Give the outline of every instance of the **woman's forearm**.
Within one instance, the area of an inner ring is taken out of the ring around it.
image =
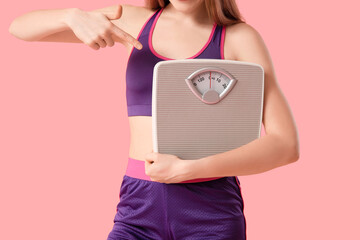
[[[268,134],[238,148],[221,153],[209,156],[196,160],[185,160],[187,165],[186,168],[188,172],[189,179],[200,178],[249,175],[260,173],[297,161],[299,157],[297,142],[292,144],[286,142],[277,136]]]
[[[13,20],[9,27],[9,32],[14,36],[20,39],[27,41],[36,41],[48,35],[70,29],[66,23],[69,17],[74,11],[78,10],[78,8],[67,8],[65,9],[45,9],[35,10],[24,14],[18,17]]]

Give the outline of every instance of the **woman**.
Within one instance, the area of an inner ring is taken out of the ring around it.
[[[270,56],[260,35],[255,29],[243,21],[234,0],[147,0],[145,7],[132,6],[127,4],[89,11],[84,11],[77,8],[33,11],[17,18],[11,25],[9,30],[14,36],[27,41],[47,41],[84,43],[96,50],[109,46],[113,46],[115,41],[122,43],[128,51],[128,60],[126,76],[126,93],[131,135],[130,148],[127,169],[120,189],[120,201],[117,206],[113,229],[108,235],[109,239],[246,239],[246,223],[243,211],[244,207],[239,180],[236,176],[260,173],[284,165],[294,162],[299,158],[299,147],[296,127],[285,99],[277,83]],[[152,75],[154,65],[159,61],[186,58],[210,58],[242,61],[260,64],[264,68],[265,76],[263,121],[267,134],[237,149],[199,159],[185,161],[173,155],[152,152],[151,107]]]

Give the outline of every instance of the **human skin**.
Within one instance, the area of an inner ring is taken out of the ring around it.
[[[43,9],[30,11],[14,19],[9,26],[9,32],[14,36],[22,40],[29,41],[50,41],[61,42],[84,43],[95,50],[106,47],[110,47],[114,46],[114,42],[118,42],[124,44],[131,44],[140,50],[142,47],[141,43],[121,28],[112,22],[122,20],[123,7],[120,5],[114,5],[108,7],[87,11],[77,8],[51,9]]]
[[[232,150],[198,159],[185,160],[181,159],[174,155],[157,153],[152,151],[146,154],[145,159],[145,170],[152,180],[165,183],[174,183],[188,180],[196,178],[202,178],[247,175],[261,173],[299,160],[299,144],[296,126],[289,106],[278,84],[270,54],[260,34],[252,26],[242,23],[227,26],[226,44],[234,53],[232,60],[236,60],[256,63],[261,65],[264,69],[264,85],[263,122],[266,134],[255,140],[238,148]],[[184,18],[185,15],[189,22],[193,21],[203,13],[204,9],[201,4],[196,10],[192,6],[192,11],[182,5],[177,1],[172,1],[173,7],[169,9],[174,17]]]
[[[152,123],[151,116],[129,116],[131,138],[129,156],[135,159],[145,161],[145,172],[152,180],[165,183],[174,183],[199,178],[248,175],[264,172],[297,161],[299,157],[299,142],[295,122],[292,116],[290,108],[278,84],[269,52],[261,36],[253,27],[246,23],[239,23],[227,27],[224,48],[224,59],[257,63],[263,67],[265,74],[263,114],[263,121],[266,135],[247,144],[233,150],[199,159],[181,159],[174,155],[157,153],[152,151]],[[113,45],[110,40],[106,41],[111,36],[114,42],[122,43],[130,54],[136,42],[136,37],[146,20],[152,15],[155,11],[141,7],[128,5],[122,5],[122,13],[120,18],[111,7],[93,10],[104,14],[114,26],[109,24],[105,27],[99,22],[106,22],[102,15],[86,14],[76,8],[53,11],[40,11],[28,16],[25,22],[18,21],[14,31],[26,36],[23,40],[34,41],[57,41],[79,43],[85,43],[71,30],[70,25],[75,29],[80,18],[99,19],[99,21],[92,21],[92,25],[86,25],[87,21],[83,21],[83,26],[91,30],[97,37],[87,44],[95,50]],[[208,37],[212,26],[212,21],[206,14],[203,0],[182,1],[178,0],[171,0],[169,5],[165,8],[154,30],[152,42],[155,50],[162,55],[174,59],[181,59],[189,57],[202,48]],[[113,29],[102,43],[98,37],[103,30],[109,30],[111,25]],[[131,37],[124,38],[127,32]],[[194,38],[190,39],[185,37],[190,35]],[[120,35],[119,30],[125,32]]]

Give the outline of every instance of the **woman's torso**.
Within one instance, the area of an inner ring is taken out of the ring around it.
[[[213,23],[209,23],[203,26],[185,26],[180,23],[172,24],[165,16],[160,14],[159,18],[154,23],[153,33],[149,35],[152,43],[152,48],[155,53],[161,57],[172,59],[182,59],[189,58],[199,52],[206,45],[213,27]],[[152,151],[152,116],[129,116],[130,136],[131,135],[129,153],[129,157],[139,160],[145,160],[145,155]],[[147,20],[158,11],[144,8],[138,8],[143,13],[139,15],[139,21],[134,23],[124,30],[136,38]],[[230,47],[226,40],[229,34],[225,35],[223,47],[223,58],[229,60],[236,60],[235,56],[229,51]],[[124,45],[128,53],[127,58],[128,60],[133,49],[133,45]]]

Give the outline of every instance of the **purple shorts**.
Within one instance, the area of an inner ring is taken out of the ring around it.
[[[145,168],[144,161],[133,159],[129,157],[128,164],[121,186],[119,195],[120,199],[116,209],[113,228],[109,234],[107,240],[228,240],[246,240],[246,220],[243,212],[244,206],[239,180],[236,176],[207,179],[199,179],[184,183],[173,183],[169,184],[152,181],[145,173]]]

